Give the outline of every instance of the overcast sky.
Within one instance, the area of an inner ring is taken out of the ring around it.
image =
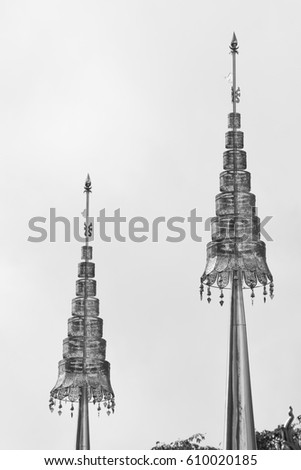
[[[62,341],[66,337],[80,254],[79,242],[64,243],[62,229],[58,229],[57,242],[29,243],[28,220],[36,216],[46,217],[45,229],[49,230],[50,207],[56,208],[57,214],[70,218],[79,216],[84,207],[83,184],[88,171],[94,184],[90,212],[96,216],[103,207],[110,216],[119,207],[124,217],[144,216],[151,222],[156,217],[188,216],[194,207],[202,218],[214,216],[228,114],[231,110],[230,85],[225,79],[232,67],[228,48],[234,29],[240,45],[237,80],[241,90],[242,127],[259,217],[273,216],[266,228],[274,242],[267,242],[267,260],[275,279],[275,299],[264,304],[261,289],[257,289],[253,308],[247,291],[245,297],[256,429],[271,429],[286,421],[289,404],[297,415],[301,413],[300,332],[300,149],[301,110],[300,1],[106,0],[0,1],[0,126],[2,226],[1,313],[1,418],[0,445],[2,449],[74,449],[77,418],[71,419],[67,405],[61,417],[48,411],[49,392],[56,382],[58,361],[62,358]],[[94,242],[94,260],[112,383],[116,396],[116,413],[111,417],[90,408],[92,449],[149,449],[158,441],[168,442],[206,432],[208,445],[222,445],[223,435],[230,299],[220,308],[216,291],[210,305],[198,299],[199,276],[203,273],[210,234],[200,225],[203,242],[193,242],[188,235],[182,243],[168,243],[163,225],[157,242]]]

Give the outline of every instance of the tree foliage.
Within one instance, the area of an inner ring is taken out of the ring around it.
[[[260,432],[256,431],[257,449],[260,450],[301,450],[301,416],[298,417],[299,423],[292,424],[292,422],[287,423],[284,425],[280,425],[272,431],[264,430]],[[151,449],[153,450],[220,450],[219,448],[208,446],[204,446],[205,434],[197,433],[186,439],[182,440],[179,439],[168,444],[157,441],[156,446]]]
[[[301,429],[298,425],[293,425],[289,432],[289,438],[285,432],[284,426],[279,426],[275,429],[273,431],[265,430],[261,432],[256,432],[257,446],[258,450],[301,450]]]
[[[202,443],[205,439],[205,437],[202,433],[197,433],[186,439],[182,440],[179,439],[169,444],[164,443],[157,441],[156,446],[151,449],[153,450],[218,450],[218,448],[207,446],[202,445]]]

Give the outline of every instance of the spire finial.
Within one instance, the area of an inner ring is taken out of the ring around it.
[[[84,186],[85,192],[91,192],[92,187],[91,186],[91,181],[89,173],[88,172],[87,177],[85,183],[85,188]]]
[[[234,31],[233,34],[232,40],[230,45],[230,49],[232,56],[232,83],[233,83],[231,92],[232,96],[233,110],[234,115],[236,112],[236,104],[240,102],[240,88],[236,86],[236,54],[238,54],[238,48],[239,48],[237,39]]]
[[[231,42],[230,49],[232,53],[238,53],[238,47],[239,49],[237,38],[235,32],[233,32],[232,40]]]

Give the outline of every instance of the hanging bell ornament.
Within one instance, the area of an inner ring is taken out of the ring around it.
[[[252,286],[251,291],[252,306],[254,304],[255,292],[254,294],[254,289]]]
[[[210,305],[211,299],[212,301],[211,296],[211,292],[210,285],[207,290],[207,301]]]
[[[267,294],[266,285],[264,285],[263,292],[264,299],[264,303],[266,303],[266,298]]]
[[[219,303],[220,303],[221,306],[223,306],[224,302],[223,298],[224,298],[223,290],[221,288],[220,299],[221,299]]]
[[[270,298],[273,299],[274,295],[274,286],[273,282],[271,282],[269,287],[270,293]]]
[[[201,279],[200,292],[200,299],[203,300],[204,285],[202,280]]]

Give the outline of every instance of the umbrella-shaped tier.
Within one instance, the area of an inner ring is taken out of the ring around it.
[[[87,385],[88,399],[98,403],[98,410],[102,401],[107,409],[108,414],[114,410],[114,395],[110,381],[110,365],[106,358],[106,342],[103,338],[103,321],[99,316],[99,301],[96,297],[96,282],[93,278],[95,274],[95,264],[90,261],[92,257],[92,247],[82,246],[82,261],[78,266],[78,275],[80,279],[76,281],[76,293],[77,297],[72,300],[72,316],[68,321],[68,336],[63,342],[63,358],[59,363],[59,372],[57,381],[51,392],[50,406],[52,410],[56,399],[60,401],[66,399],[71,402],[78,402],[83,386]]]
[[[251,175],[246,169],[246,153],[243,149],[244,143],[243,132],[239,131],[240,127],[240,114],[235,112],[228,115],[228,127],[232,129],[226,133],[226,150],[223,156],[223,166],[224,170],[220,175],[220,192],[216,197],[216,216],[211,219],[211,233],[212,241],[207,244],[207,259],[205,271],[201,278],[200,292],[202,297],[204,289],[204,284],[208,286],[206,299],[211,300],[211,286],[217,287],[221,290],[219,303],[223,304],[223,291],[231,282],[231,272],[240,270],[244,286],[252,290],[251,296],[254,297],[254,288],[259,285],[263,286],[264,301],[267,294],[266,287],[269,283],[271,297],[273,293],[273,278],[266,261],[266,245],[260,238],[260,220],[256,213],[256,197],[251,192]]]

